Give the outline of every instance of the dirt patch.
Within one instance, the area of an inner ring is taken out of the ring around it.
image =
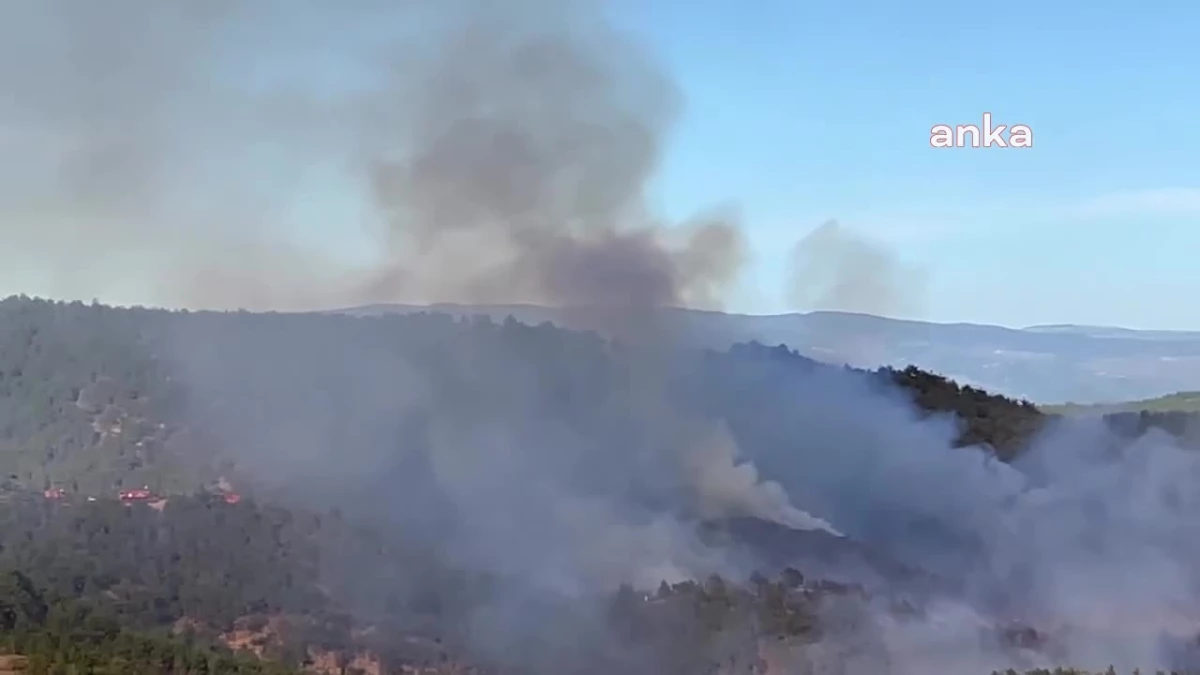
[[[266,652],[269,648],[279,646],[282,642],[282,637],[285,627],[285,620],[281,617],[247,617],[239,620],[235,623],[234,629],[225,633],[220,636],[221,641],[234,651],[242,651],[251,653],[260,658],[264,658]]]
[[[0,675],[16,675],[28,672],[28,658],[21,655],[0,655]]]
[[[321,675],[340,675],[352,673],[363,675],[383,675],[384,671],[382,664],[375,658],[367,654],[356,654],[351,658],[332,652],[324,652],[310,649],[309,656],[312,663],[306,670]]]

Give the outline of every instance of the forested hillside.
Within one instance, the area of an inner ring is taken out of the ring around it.
[[[867,617],[886,601],[919,616],[922,603],[867,593],[861,585],[808,579],[788,561],[897,583],[913,574],[904,564],[865,544],[810,530],[807,517],[739,461],[745,455],[771,473],[787,472],[797,442],[841,454],[846,438],[823,437],[825,425],[863,433],[852,442],[883,451],[906,419],[931,420],[950,446],[978,445],[1009,461],[1052,419],[1028,403],[989,394],[914,368],[865,372],[820,364],[783,346],[739,345],[727,351],[663,351],[556,328],[432,314],[357,318],[337,315],[168,312],[12,298],[0,302],[0,470],[7,476],[0,516],[0,569],[11,570],[9,647],[41,672],[68,659],[137,672],[153,659],[173,659],[166,672],[256,672],[221,650],[232,644],[283,666],[329,672],[399,672],[403,666],[467,673],[468,663],[505,673],[755,674],[814,652],[811,644],[839,645],[823,657],[839,661],[884,658]],[[707,565],[713,544],[679,528],[735,515],[751,525],[721,530],[732,576],[712,574],[688,581],[675,560]],[[626,556],[648,556],[658,591],[604,583],[625,573]],[[998,628],[993,636],[1001,653],[1030,635]],[[63,646],[81,631],[89,636],[89,656]],[[826,505],[821,494],[793,493],[802,509]],[[675,466],[695,446],[708,464]],[[851,464],[839,480],[856,481],[869,467]],[[948,542],[962,533],[937,533],[921,517],[925,534]],[[144,486],[146,495],[120,501],[118,491]],[[914,443],[941,442],[934,430]],[[954,588],[935,578],[928,588]]]
[[[87,494],[109,494],[124,485],[152,484],[155,488],[172,491],[195,489],[196,483],[180,483],[183,474],[171,468],[172,448],[181,441],[179,426],[168,426],[179,395],[165,370],[146,347],[144,330],[149,313],[10,298],[0,303],[0,452],[3,472],[22,484],[39,488],[54,484]]]
[[[117,669],[97,672],[286,672],[285,667],[321,668],[322,664],[359,662],[385,669],[416,665],[434,667],[471,652],[461,631],[474,607],[455,603],[455,597],[481,599],[487,580],[456,576],[430,567],[385,535],[353,528],[337,518],[245,503],[233,505],[205,496],[172,498],[163,508],[112,501],[45,500],[40,494],[10,493],[0,514],[0,569],[9,570],[0,579],[0,628],[10,650],[28,656],[35,671],[66,662]],[[811,643],[822,634],[816,615],[821,604],[853,602],[853,589],[809,584],[794,570],[775,583],[760,577],[744,588],[714,576],[703,583],[665,584],[651,597],[625,586],[605,601],[608,622],[634,650],[645,650],[665,670],[645,671],[646,663],[640,656],[610,650],[608,631],[588,635],[582,622],[575,650],[590,650],[588,672],[696,672],[721,663],[746,673],[759,662],[758,643],[767,637]],[[273,670],[225,655],[225,643],[248,647],[282,667]],[[512,667],[545,668],[563,656],[534,652],[513,656]],[[404,589],[393,582],[401,574],[422,580],[421,586]],[[354,558],[354,576],[339,574],[338,564]],[[356,619],[339,608],[354,607]],[[542,663],[520,663],[527,656]]]
[[[441,649],[430,639],[430,648],[396,642],[397,635],[417,636],[463,619],[452,603],[457,593],[470,591],[468,582],[379,536],[348,525],[337,516],[306,513],[242,501],[235,505],[209,495],[173,496],[165,504],[123,503],[116,500],[47,499],[39,493],[9,492],[0,513],[0,569],[11,570],[30,599],[20,600],[20,607],[52,607],[53,617],[41,609],[5,628],[16,651],[31,656],[53,649],[38,640],[52,640],[42,633],[112,625],[157,639],[168,650],[228,644],[251,648],[270,660],[294,667],[318,665],[323,659],[344,660],[371,649],[375,659],[436,663]],[[352,632],[355,625],[344,608],[352,604],[361,616],[378,620],[388,639],[376,640]],[[406,588],[387,581],[402,572],[423,580],[423,588]],[[115,635],[95,647],[103,653],[122,649]],[[347,558],[355,560],[352,576],[338,566]],[[372,593],[381,593],[369,607],[360,602]]]
[[[281,664],[235,653],[225,647],[197,639],[191,635],[175,635],[163,630],[139,632],[125,625],[121,618],[106,608],[78,601],[40,588],[26,575],[17,570],[0,573],[0,649],[6,655],[0,656],[0,673],[57,673],[80,672],[115,675],[183,675],[203,673],[211,675],[287,675],[299,672]]]
[[[1056,415],[1080,418],[1102,418],[1108,427],[1121,436],[1128,438],[1139,438],[1151,430],[1165,432],[1191,448],[1200,448],[1200,396],[1195,392],[1179,392],[1156,398],[1111,405],[1078,405],[1070,404],[1048,407],[1048,411]]]
[[[240,422],[258,413],[244,409],[251,385],[219,392],[226,382],[181,386],[181,369],[204,369],[203,359],[215,359],[245,367],[243,382],[279,386],[282,374],[294,381],[325,381],[337,386],[360,376],[373,387],[400,389],[372,369],[370,354],[337,354],[339,342],[379,353],[378,367],[395,370],[389,361],[402,354],[412,363],[428,358],[445,387],[466,386],[464,364],[454,362],[454,354],[470,354],[482,369],[503,370],[505,358],[516,357],[529,366],[543,349],[554,352],[553,369],[542,381],[552,388],[580,385],[603,396],[614,397],[610,350],[599,338],[551,328],[465,320],[458,322],[437,314],[357,319],[341,316],[178,313],[12,298],[0,301],[0,471],[26,487],[58,487],[85,494],[110,494],[124,486],[148,485],[161,492],[190,492],[215,478],[220,468],[199,455],[222,442],[194,423],[203,406],[187,407],[207,394],[202,411]],[[907,389],[921,410],[953,413],[963,421],[962,444],[988,444],[1011,456],[1043,420],[1033,405],[992,395],[913,368],[879,371],[878,377]],[[751,344],[720,358],[751,362],[762,361],[789,369],[831,369],[787,350]],[[321,406],[323,392],[292,391],[296,395]],[[275,406],[269,397],[256,397],[253,406]],[[577,372],[560,372],[563,363],[570,363]],[[531,376],[511,374],[516,382]]]

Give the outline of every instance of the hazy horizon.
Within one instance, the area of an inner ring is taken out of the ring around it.
[[[1132,7],[1095,9],[1084,15],[1028,1],[1010,7],[1023,29],[961,35],[932,28],[925,17],[947,12],[958,21],[985,20],[984,10],[928,1],[923,11],[879,6],[865,16],[824,0],[803,5],[768,1],[765,12],[739,12],[733,4],[613,1],[603,9],[628,38],[640,42],[673,91],[642,112],[659,139],[644,157],[626,156],[645,174],[644,214],[668,235],[697,218],[736,223],[742,239],[740,268],[722,292],[727,311],[760,315],[832,308],[935,322],[1001,325],[1075,324],[1153,330],[1200,330],[1200,318],[1145,298],[1179,298],[1200,293],[1200,274],[1191,262],[1200,216],[1200,173],[1196,135],[1180,134],[1195,95],[1176,86],[1199,47],[1190,39],[1200,24],[1200,9],[1188,6],[1150,13]],[[406,112],[391,93],[414,85],[402,59],[382,63],[375,51],[406,34],[375,14],[405,10],[365,4],[363,11],[330,18],[327,8],[294,15],[266,41],[252,15],[180,17],[165,9],[123,26],[115,9],[78,18],[106,22],[104,38],[46,61],[45,41],[24,39],[46,25],[17,12],[4,25],[32,27],[3,41],[4,63],[43,63],[37,71],[4,70],[11,95],[0,108],[0,143],[8,170],[0,196],[0,224],[6,235],[0,293],[85,298],[120,304],[163,304],[167,292],[230,306],[229,298],[250,299],[255,308],[293,306],[299,296],[350,280],[401,245],[383,233],[360,169],[364,148],[401,152],[405,138],[379,117]],[[851,237],[860,268],[878,277],[831,297],[791,292],[788,280],[794,244],[833,218]],[[977,123],[985,111],[1002,123],[1030,125],[1037,139],[1030,149],[932,149],[927,141],[931,124]],[[162,278],[214,265],[239,269],[210,282]],[[239,237],[239,245],[196,240],[199,231]],[[104,68],[126,69],[106,89],[95,76]]]

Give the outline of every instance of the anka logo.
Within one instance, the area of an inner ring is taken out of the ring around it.
[[[982,126],[971,124],[954,126],[943,124],[934,125],[930,132],[930,144],[932,148],[994,147],[1033,148],[1033,131],[1029,126],[1022,124],[1004,125],[1006,124],[993,125],[991,112],[984,112],[982,116]]]

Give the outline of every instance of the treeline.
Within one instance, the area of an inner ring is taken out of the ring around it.
[[[162,630],[141,632],[130,630],[118,617],[91,603],[80,602],[37,587],[31,578],[18,571],[0,571],[0,651],[14,656],[0,657],[7,664],[20,665],[24,671],[36,675],[88,673],[95,675],[286,675],[299,672],[282,665],[235,653],[226,648],[190,635],[178,636]]]
[[[1154,430],[1168,434],[1176,439],[1186,447],[1200,449],[1200,412],[1188,411],[1141,411],[1137,412],[1118,412],[1102,415],[1106,425],[1117,434],[1128,439],[1136,439]]]
[[[751,343],[732,347],[728,354],[734,369],[741,371],[729,379],[740,380],[741,387],[758,389],[757,401],[761,402],[780,391],[780,380],[802,381],[819,375],[825,384],[838,375],[850,378],[864,378],[882,393],[896,393],[912,403],[914,409],[924,416],[939,414],[953,415],[960,429],[955,442],[961,446],[986,446],[1006,461],[1017,455],[1048,421],[1048,417],[1029,401],[1015,400],[956,382],[952,379],[911,366],[901,369],[886,367],[873,371],[863,371],[850,368],[838,368],[809,359],[783,345],[772,347]],[[760,370],[747,367],[756,363],[765,367]],[[753,374],[752,380],[741,379],[747,372]],[[820,391],[807,393],[820,395]]]
[[[338,514],[318,514],[243,501],[232,505],[205,495],[172,497],[160,510],[147,504],[126,505],[112,500],[58,502],[36,494],[10,493],[0,507],[0,569],[16,570],[49,601],[102,609],[105,619],[122,628],[143,633],[180,628],[211,645],[238,632],[248,632],[266,648],[262,655],[293,668],[310,664],[316,654],[349,657],[367,650],[392,663],[445,659],[445,648],[414,648],[397,636],[429,637],[429,644],[438,645],[438,628],[452,628],[465,619],[467,593],[475,600],[482,598],[465,575],[458,575],[421,551],[344,522]],[[377,619],[379,632],[364,639],[355,634],[364,619]]]
[[[286,668],[313,667],[321,654],[342,665],[365,653],[386,672],[472,660],[500,672],[562,672],[568,661],[574,673],[690,674],[719,666],[730,675],[755,672],[762,640],[814,641],[830,629],[816,619],[832,602],[853,603],[859,596],[849,587],[807,582],[793,569],[774,582],[760,576],[742,587],[714,576],[704,583],[665,584],[651,596],[623,586],[609,598],[602,628],[584,602],[578,605],[550,594],[541,601],[533,590],[519,616],[528,628],[498,651],[489,651],[465,628],[495,604],[485,581],[454,573],[404,549],[386,536],[355,528],[333,515],[308,514],[245,502],[233,505],[201,496],[172,498],[161,511],[145,504],[127,505],[105,501],[62,503],[31,495],[11,495],[0,512],[0,570],[12,570],[0,576],[0,646],[28,657],[36,672],[51,672],[65,664],[100,672],[211,673],[288,672]],[[229,653],[221,644],[240,632],[276,669]]]
[[[183,393],[146,343],[145,327],[153,312],[134,310],[117,310],[95,305],[53,303],[19,298],[0,300],[0,475],[8,476],[27,487],[41,489],[51,484],[89,494],[110,494],[124,486],[150,485],[163,491],[190,491],[198,484],[173,461],[182,455],[169,450],[186,439],[179,434],[184,428],[171,424],[170,412],[179,410]]]
[[[419,396],[462,415],[522,414],[520,403],[584,428],[605,429],[636,394],[629,358],[621,349],[591,334],[477,318],[454,319],[447,315],[396,315],[365,318],[317,314],[192,313],[54,302],[15,297],[0,301],[0,473],[29,488],[59,487],[91,495],[109,495],[122,487],[147,485],[162,492],[188,493],[222,473],[221,452],[237,444],[236,459],[272,463],[270,452],[282,442],[358,447],[417,436],[435,413],[433,403],[409,406],[405,414],[381,415],[377,408]],[[905,394],[923,414],[953,414],[960,425],[959,445],[989,445],[1003,459],[1013,458],[1052,418],[1027,401],[1014,401],[911,366],[907,368],[849,372]],[[787,381],[846,370],[807,359],[786,348],[749,344],[699,359],[681,350],[672,365],[679,398],[720,417],[748,417],[746,400],[763,400],[787,390]],[[1191,417],[1174,413],[1122,414],[1108,415],[1110,425],[1124,435],[1138,435],[1153,427],[1188,439],[1196,435]],[[504,402],[488,399],[507,389],[521,394]],[[266,426],[284,419],[290,428],[273,431]],[[697,380],[698,363],[709,363],[704,380]]]
[[[145,504],[126,505],[110,499],[79,503],[60,503],[43,499],[41,495],[9,495],[0,514],[0,567],[25,571],[40,586],[62,597],[107,603],[125,624],[147,628],[170,624],[185,617],[222,630],[246,614],[281,612],[307,613],[327,608],[326,599],[317,592],[320,525],[294,512],[247,503],[231,505],[202,497],[173,497],[161,512]]]
[[[316,654],[330,654],[339,666],[366,653],[386,670],[412,664],[448,668],[460,659],[518,673],[639,673],[756,672],[764,642],[801,646],[838,630],[865,638],[861,650],[873,650],[854,590],[804,582],[792,576],[740,586],[718,578],[666,587],[648,598],[626,587],[602,602],[609,614],[594,616],[595,602],[572,604],[551,596],[532,601],[509,580],[462,572],[440,556],[460,524],[436,487],[433,451],[498,443],[572,453],[571,487],[651,500],[661,494],[636,482],[654,475],[619,464],[654,457],[664,443],[685,442],[657,423],[654,396],[664,395],[699,418],[723,420],[743,448],[789,448],[797,436],[797,405],[846,382],[911,400],[919,412],[956,419],[959,445],[987,445],[1009,460],[1051,419],[1027,402],[996,396],[914,368],[862,372],[819,364],[782,346],[742,345],[725,352],[643,354],[593,335],[518,323],[428,315],[358,318],[330,315],[165,312],[11,298],[0,302],[0,460],[8,502],[0,507],[0,569],[18,570],[49,605],[84,607],[138,637],[186,626],[188,637],[161,636],[172,645],[218,644],[234,635],[286,667],[311,666]],[[251,497],[233,505],[194,492],[219,475],[256,479],[242,488]],[[109,498],[117,488],[144,484],[171,497],[160,511],[145,504],[125,506]],[[477,622],[502,608],[496,627],[503,650],[488,650]],[[647,392],[645,368],[654,368],[667,392]],[[62,503],[41,496],[46,487],[63,487],[70,497]],[[197,655],[194,669],[215,663]]]
[[[954,413],[962,430],[958,440],[959,445],[985,445],[994,449],[998,457],[1006,461],[1011,460],[1044,428],[1057,420],[1077,416],[1042,412],[1032,402],[1014,400],[973,387],[962,385],[942,376],[911,366],[901,370],[884,368],[876,372],[909,393],[920,410],[926,413]],[[1101,417],[1104,423],[1117,437],[1130,441],[1138,439],[1153,431],[1165,434],[1184,447],[1200,450],[1200,412],[1140,410],[1103,413]]]
[[[366,318],[313,314],[188,313],[9,298],[0,302],[0,473],[29,488],[59,487],[84,494],[109,495],[122,487],[147,485],[162,492],[188,493],[222,473],[221,452],[237,444],[236,459],[270,464],[282,443],[354,447],[410,439],[450,405],[458,416],[524,414],[517,404],[589,429],[619,428],[622,423],[604,415],[628,417],[637,393],[629,362],[620,349],[591,334],[475,318],[457,320],[445,315],[397,315]],[[988,444],[1010,457],[1043,422],[1033,405],[989,394],[914,368],[878,371],[875,376],[908,392],[919,409],[957,414],[963,425],[962,444]],[[730,392],[732,383],[762,398],[780,392],[780,377],[841,370],[803,358],[786,349],[752,345],[714,356],[729,365],[704,384]],[[675,354],[681,400],[693,394],[695,356]],[[743,402],[715,393],[694,403],[724,417]],[[377,408],[418,396],[423,399],[382,425]],[[759,359],[764,352],[774,362],[770,370],[739,366]],[[289,428],[267,428],[283,419]]]
[[[0,510],[0,651],[25,656],[31,673],[279,674],[323,667],[322,673],[352,673],[354,658],[368,653],[380,672],[627,674],[631,675],[762,674],[773,656],[795,664],[811,657],[886,664],[886,651],[874,634],[868,599],[860,588],[811,580],[792,568],[772,580],[757,574],[743,585],[716,577],[663,585],[648,594],[623,585],[600,603],[531,595],[522,606],[502,605],[510,620],[525,624],[524,630],[498,638],[501,648],[489,651],[487,638],[468,641],[454,629],[470,624],[477,631],[493,600],[483,588],[467,590],[464,579],[443,583],[411,567],[414,561],[385,537],[353,528],[334,515],[305,514],[247,502],[231,505],[204,497],[174,498],[160,511],[144,504],[128,506],[101,502],[61,503],[17,494]],[[340,605],[354,599],[344,581],[330,575],[328,555],[335,550],[359,560],[360,590],[383,596],[378,623],[368,626],[340,611]],[[237,631],[248,635],[242,646],[261,646],[261,658],[232,652],[225,645]],[[405,589],[385,575],[415,574],[422,587]],[[839,645],[838,651],[810,652],[808,647],[825,640]],[[457,592],[462,612],[452,609]],[[472,670],[465,662],[487,665]]]
[[[1047,418],[1029,401],[1018,401],[973,387],[959,384],[942,376],[911,366],[903,369],[882,368],[878,371],[878,375],[908,392],[918,409],[926,413],[953,413],[960,422],[961,432],[957,440],[960,445],[985,445],[994,449],[998,457],[1006,461],[1014,458],[1046,424]]]

